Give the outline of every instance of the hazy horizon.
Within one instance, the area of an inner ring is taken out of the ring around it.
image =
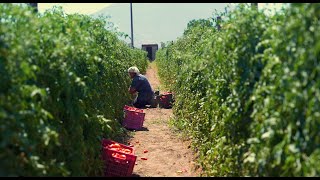
[[[225,12],[225,8],[229,5],[233,7],[235,3],[132,3],[133,8],[133,23],[134,45],[137,48],[141,48],[142,44],[152,44],[156,43],[160,46],[161,42],[175,41],[178,38],[182,36],[185,29],[190,21],[194,19],[206,19],[214,17],[214,12]],[[39,12],[43,12],[47,9],[51,8],[55,5],[62,6],[66,13],[75,13],[86,14],[97,18],[99,15],[106,16],[110,16],[109,21],[113,23],[118,29],[118,31],[127,34],[130,38],[131,36],[130,3],[39,3]],[[264,3],[259,3],[259,8],[264,7],[278,7],[280,3],[275,5]],[[128,44],[132,41],[128,38],[125,40]]]

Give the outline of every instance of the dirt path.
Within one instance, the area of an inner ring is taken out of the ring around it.
[[[176,137],[178,137],[168,126],[169,117],[173,116],[171,109],[150,108],[152,109],[145,109],[146,114],[145,118],[144,127],[145,130],[141,131],[136,131],[131,139],[129,139],[129,142],[134,145],[137,157],[136,165],[133,172],[134,176],[149,177],[191,177],[200,176],[194,170],[194,157],[188,142],[184,142]],[[150,65],[148,69],[146,75],[153,89],[157,89],[160,85],[154,65]],[[146,157],[148,160],[142,160],[141,157]],[[148,150],[148,152],[144,154],[143,150]]]

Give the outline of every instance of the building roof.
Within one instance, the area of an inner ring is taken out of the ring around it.
[[[142,46],[158,46],[158,44],[142,44]]]

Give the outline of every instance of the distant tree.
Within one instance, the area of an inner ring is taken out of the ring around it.
[[[251,3],[251,7],[255,9],[259,8],[258,7],[258,3]]]
[[[161,48],[165,48],[166,46],[167,45],[163,42],[159,43],[161,44]]]
[[[213,22],[208,19],[201,19],[195,20],[196,19],[192,20],[187,24],[187,27],[185,31],[184,30],[184,35],[188,34],[192,29],[197,27],[203,29],[206,27],[213,27]]]
[[[38,3],[28,3],[30,6],[35,8],[35,12],[38,12]]]

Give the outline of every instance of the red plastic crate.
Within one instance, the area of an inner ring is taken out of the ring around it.
[[[171,108],[172,106],[173,98],[173,94],[170,92],[167,92],[163,93],[160,97],[160,107],[165,108]]]
[[[143,109],[136,108],[131,106],[125,105],[124,108],[124,110],[133,111],[134,111],[138,112],[143,113]]]
[[[102,150],[103,148],[102,155],[103,159],[105,162],[105,176],[111,177],[109,176],[119,177],[132,176],[133,169],[136,161],[137,156],[133,154],[135,154],[134,148],[118,143],[121,147],[128,149],[130,149],[132,153],[131,154],[127,154],[119,151],[112,150],[107,146],[109,145],[117,142],[105,139],[103,139],[102,142]],[[113,157],[111,153],[118,153],[127,156],[125,160]]]
[[[136,108],[125,105],[124,110],[124,119],[122,123],[122,124],[125,128],[130,129],[138,130],[142,128],[143,127],[143,123],[145,119],[145,114],[143,110],[141,109]]]

